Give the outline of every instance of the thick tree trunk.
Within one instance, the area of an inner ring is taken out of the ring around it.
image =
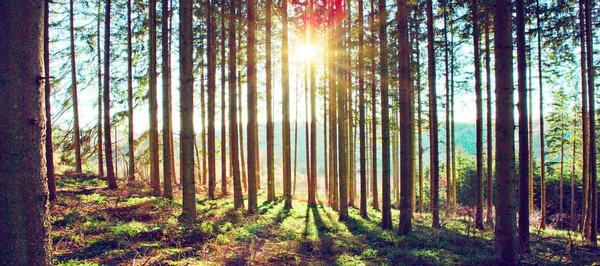
[[[435,228],[440,228],[439,213],[439,165],[438,142],[437,95],[436,97],[436,74],[434,47],[433,16],[432,0],[427,0],[427,21],[428,43],[428,69],[429,91],[429,126],[431,142],[430,143],[430,154],[431,168],[430,173],[431,185],[431,209],[433,221],[431,225]]]
[[[81,143],[79,121],[78,99],[77,78],[77,70],[75,49],[74,24],[74,0],[70,0],[69,4],[69,8],[70,32],[70,48],[71,70],[71,77],[72,81],[71,88],[71,92],[73,112],[73,120],[74,124],[73,129],[74,137],[75,159],[76,173],[82,173],[82,168],[81,149],[80,145]]]
[[[476,163],[477,167],[476,174],[476,213],[475,226],[479,229],[483,229],[483,121],[481,77],[480,57],[479,40],[480,36],[479,23],[479,6],[477,0],[472,0],[471,6],[473,17],[473,37],[474,49],[475,83],[476,105],[476,149],[477,153],[476,158]]]
[[[597,205],[598,203],[597,192],[596,147],[596,136],[595,117],[596,113],[595,104],[596,99],[595,94],[593,51],[593,44],[592,13],[591,15],[592,4],[592,0],[587,0],[585,4],[586,31],[587,69],[587,77],[589,109],[589,132],[589,158],[590,184],[590,206],[588,207],[590,210],[590,232],[589,241],[593,246],[597,246],[597,234],[598,212]]]
[[[180,8],[179,14],[180,20],[179,28],[180,76],[180,115],[181,119],[180,144],[181,175],[182,183],[183,210],[181,217],[183,221],[190,221],[195,219],[196,215],[195,190],[194,165],[194,153],[193,149],[195,140],[194,136],[193,117],[193,31],[193,0],[180,0],[179,6]]]
[[[170,52],[170,42],[169,38],[170,34],[169,23],[169,0],[162,0],[162,13],[161,17],[162,27],[162,63],[163,117],[163,130],[162,134],[163,142],[163,173],[164,197],[169,199],[173,198],[172,180],[174,179],[174,172],[172,171],[174,162],[171,152],[173,148],[172,135],[172,119],[171,86],[171,75]]]
[[[414,124],[413,113],[411,101],[414,96],[414,91],[411,85],[410,52],[410,46],[408,40],[408,21],[409,13],[406,0],[398,0],[398,7],[399,55],[400,99],[400,128],[402,128],[400,142],[400,170],[401,178],[400,183],[401,187],[400,196],[400,222],[397,234],[404,235],[412,232],[412,224],[411,220],[413,211],[412,202],[414,168],[413,160],[414,156],[413,146],[414,134],[413,128]]]
[[[0,129],[0,153],[3,157],[0,161],[0,208],[2,215],[0,222],[0,236],[2,243],[0,250],[0,261],[7,265],[52,265],[52,250],[50,245],[47,192],[46,170],[44,155],[43,140],[46,126],[43,107],[44,89],[41,84],[50,80],[44,68],[44,16],[45,6],[42,1],[6,0],[0,2],[0,61],[0,105],[3,125]]]
[[[589,202],[588,198],[589,194],[588,192],[589,174],[589,150],[588,110],[587,106],[588,104],[586,71],[587,67],[585,44],[586,45],[585,27],[584,0],[579,0],[579,22],[581,53],[580,58],[581,72],[582,116],[582,181],[583,185],[582,188],[583,192],[582,209],[582,217],[581,226],[583,237],[589,237],[589,220],[587,208]]]
[[[517,0],[516,5],[517,19],[516,17],[517,35],[517,54],[518,88],[518,102],[517,106],[519,111],[518,131],[519,145],[519,204],[518,227],[519,243],[522,250],[528,250],[529,246],[529,164],[528,122],[527,97],[527,71],[525,33],[525,5],[524,0]]]
[[[289,92],[289,70],[288,47],[288,13],[287,9],[288,5],[288,0],[283,0],[282,3],[282,68],[282,87],[283,97],[282,102],[283,128],[282,132],[283,136],[283,157],[284,173],[283,177],[284,181],[284,187],[285,209],[292,209],[291,180],[291,161],[290,138],[290,115]]]
[[[511,0],[497,0],[494,10],[494,28],[495,36],[494,40],[496,96],[496,156],[496,184],[497,198],[502,199],[496,202],[496,211],[495,243],[497,252],[496,259],[499,264],[512,265],[516,264],[517,252],[516,229],[516,212],[515,187],[514,120],[514,103],[512,41],[512,35]]]
[[[149,79],[149,105],[150,127],[150,174],[151,184],[154,194],[159,195],[161,194],[159,167],[159,155],[158,122],[157,114],[158,110],[157,95],[157,46],[156,41],[157,37],[156,26],[156,0],[150,0],[149,9]]]

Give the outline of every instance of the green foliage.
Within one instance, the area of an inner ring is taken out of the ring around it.
[[[149,231],[149,227],[145,224],[134,220],[133,221],[126,223],[121,223],[116,225],[111,228],[112,233],[113,233],[118,236],[127,236],[132,237],[140,233],[147,232]]]

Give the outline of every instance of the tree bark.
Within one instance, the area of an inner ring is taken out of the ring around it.
[[[108,189],[117,189],[116,178],[113,163],[113,156],[110,126],[111,121],[110,110],[110,20],[111,16],[110,12],[111,8],[111,0],[106,0],[105,9],[105,22],[104,65],[104,87],[103,94],[104,116],[104,137],[106,165],[107,169]]]
[[[226,7],[226,0],[221,0],[221,12],[220,16],[221,38],[220,60],[221,76],[220,80],[221,84],[221,190],[222,196],[226,196],[228,193],[227,188],[228,184],[227,177],[227,144],[226,137],[227,139],[226,130],[226,113],[225,109],[226,103],[225,101],[226,97],[226,78],[225,73],[226,69],[225,62],[226,62],[225,55],[226,45],[225,47],[226,39],[226,29],[225,25]]]
[[[43,46],[44,70],[44,91],[45,111],[46,121],[45,128],[46,132],[45,139],[45,148],[46,170],[49,198],[50,202],[56,200],[56,185],[54,169],[53,149],[52,128],[51,103],[50,99],[51,97],[50,66],[49,34],[49,0],[44,0],[44,23],[43,29],[44,41]]]
[[[381,95],[382,129],[382,229],[392,229],[390,186],[390,171],[391,167],[390,160],[390,131],[389,127],[388,78],[388,66],[387,57],[388,53],[387,42],[387,13],[385,0],[378,0],[379,18],[379,34],[380,40],[379,44],[380,56],[379,62],[381,82]]]
[[[77,78],[77,69],[76,62],[74,28],[74,0],[70,0],[69,4],[69,8],[70,32],[70,48],[71,70],[71,77],[72,81],[71,88],[71,92],[73,112],[73,120],[74,124],[73,129],[74,138],[75,158],[76,173],[82,173],[81,143],[79,121],[78,99]]]
[[[541,192],[541,229],[546,229],[546,218],[547,214],[546,199],[546,193],[545,170],[545,136],[544,131],[543,98],[543,75],[542,71],[541,44],[541,34],[542,30],[541,26],[540,15],[541,10],[540,7],[539,0],[537,0],[536,3],[537,10],[536,15],[537,26],[538,32],[537,40],[538,48],[538,71],[540,100],[540,104],[539,108],[540,112],[540,158]]]
[[[101,34],[100,30],[101,22],[101,12],[102,6],[101,1],[99,1],[98,8],[97,31],[97,63],[98,85],[98,95],[97,99],[98,111],[98,119],[97,123],[98,137],[97,141],[98,159],[98,177],[104,177],[104,167],[103,144],[103,128],[102,119],[103,111],[102,104],[103,100],[102,98],[103,94],[102,77],[102,57],[101,40],[100,42]]]
[[[524,0],[517,0],[516,5],[517,19],[516,17],[517,37],[517,54],[518,88],[518,102],[517,106],[519,111],[518,131],[519,145],[519,203],[518,228],[519,242],[521,250],[529,250],[529,156],[528,130],[527,89],[527,71],[525,33],[525,5]]]
[[[497,252],[496,259],[499,264],[512,265],[516,264],[517,251],[516,226],[515,178],[514,129],[514,103],[512,41],[512,35],[511,0],[497,0],[494,9],[494,28],[495,36],[494,40],[496,96],[496,149],[495,153],[496,159],[496,184],[497,198],[502,199],[496,202],[496,210],[495,244]]]
[[[194,136],[193,117],[193,84],[194,80],[193,75],[193,0],[180,0],[179,6],[180,8],[179,14],[180,20],[179,28],[180,76],[180,115],[181,119],[180,142],[181,173],[182,185],[183,210],[181,217],[183,221],[193,221],[196,217],[195,189],[194,166],[194,144],[195,140]]]
[[[44,101],[44,92],[43,83],[49,81],[44,68],[44,15],[46,8],[42,1],[7,0],[0,2],[0,52],[0,107],[3,111],[1,117],[3,125],[0,129],[0,153],[3,157],[0,161],[0,208],[2,215],[0,222],[0,237],[2,241],[0,252],[0,261],[7,265],[52,265],[52,252],[50,238],[50,222],[48,214],[47,184],[43,142],[45,132]]]
[[[127,3],[127,89],[128,121],[128,175],[128,181],[135,181],[135,160],[134,153],[135,155],[133,120],[133,84],[132,86],[133,78],[133,68],[132,63],[133,59],[132,46],[132,39],[131,4],[132,0],[128,0]]]
[[[163,117],[163,170],[163,178],[164,192],[163,197],[170,199],[173,198],[172,180],[174,179],[174,172],[172,172],[174,162],[174,158],[171,157],[171,150],[173,149],[172,134],[172,118],[171,85],[170,42],[169,38],[170,34],[169,23],[169,0],[162,0],[162,13],[161,17],[162,27],[162,63]]]
[[[228,31],[229,29],[228,44],[229,55],[228,62],[228,75],[229,97],[229,118],[230,140],[230,152],[233,176],[234,194],[234,209],[243,209],[244,206],[240,176],[240,172],[238,144],[238,132],[237,109],[237,105],[236,101],[237,97],[237,89],[236,84],[237,80],[236,73],[236,5],[237,5],[236,0],[229,0],[229,20]]]
[[[595,91],[593,57],[593,51],[592,14],[591,15],[592,4],[592,0],[587,0],[585,4],[586,30],[587,70],[587,77],[589,109],[589,145],[589,156],[590,184],[590,204],[589,208],[591,213],[590,216],[591,223],[589,241],[593,246],[597,246],[597,233],[598,211],[597,207],[598,201],[597,193],[596,148],[596,136],[595,117],[596,113],[595,104]]]
[[[366,147],[365,106],[365,95],[364,72],[364,19],[363,0],[358,0],[358,32],[359,36],[358,57],[358,75],[359,97],[359,119],[360,163],[360,216],[366,219],[368,217],[367,208],[367,191],[366,160],[365,156],[367,155]]]
[[[247,76],[248,80],[247,91],[247,111],[248,115],[247,136],[248,164],[248,213],[253,214],[258,211],[257,196],[256,171],[258,158],[255,156],[256,144],[256,133],[257,119],[256,115],[257,111],[256,92],[256,70],[255,47],[256,40],[255,33],[256,28],[255,13],[255,0],[247,0],[247,25],[248,29],[247,34]]]
[[[161,194],[159,167],[158,118],[157,87],[157,46],[156,41],[157,37],[156,24],[156,0],[150,0],[149,9],[149,105],[150,127],[150,174],[151,184],[154,194],[159,195]]]
[[[432,0],[427,0],[427,21],[428,43],[428,69],[429,91],[429,114],[430,146],[431,169],[430,173],[431,183],[431,199],[432,225],[435,229],[440,227],[439,214],[439,165],[438,142],[437,96],[436,95],[436,74],[434,45],[433,18]]]
[[[487,142],[487,205],[486,220],[488,225],[492,227],[494,222],[492,215],[493,209],[493,194],[492,179],[493,175],[492,160],[493,160],[492,153],[492,91],[490,53],[490,39],[489,35],[490,31],[490,18],[493,14],[488,2],[486,6],[485,29],[485,57],[486,79],[486,120],[487,136],[486,134]]]
[[[215,22],[216,14],[216,0],[209,0],[208,25],[207,53],[208,57],[208,89],[207,91],[208,101],[207,105],[208,123],[208,195],[209,199],[215,199],[216,181],[216,137],[215,133],[216,99],[216,29],[217,27]]]
[[[273,104],[272,61],[272,44],[271,40],[272,24],[271,20],[272,6],[272,0],[266,0],[266,47],[265,51],[266,55],[266,63],[265,67],[266,75],[266,89],[267,123],[267,201],[273,201],[276,199],[275,194],[275,187],[274,140]]]

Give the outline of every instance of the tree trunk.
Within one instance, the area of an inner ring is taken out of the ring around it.
[[[338,132],[339,136],[338,141],[338,158],[339,208],[339,221],[344,221],[348,219],[348,193],[347,189],[348,177],[347,173],[348,167],[347,160],[348,156],[347,139],[348,134],[346,117],[347,113],[346,105],[347,103],[347,84],[344,79],[344,71],[342,67],[343,63],[343,51],[344,49],[342,41],[343,37],[343,30],[341,21],[336,23],[334,30],[335,42],[334,42],[336,54],[333,61],[335,64],[335,72],[337,85],[336,88],[338,92],[337,106],[338,116]],[[335,6],[336,12],[341,12],[342,6],[341,2],[335,2]]]
[[[409,234],[412,230],[412,224],[411,220],[413,211],[412,202],[414,166],[413,162],[414,154],[413,147],[414,133],[413,129],[414,125],[413,114],[411,106],[411,101],[414,95],[414,91],[411,85],[410,54],[410,49],[408,33],[408,21],[409,13],[406,0],[398,0],[398,14],[399,50],[400,104],[400,128],[402,129],[400,140],[400,172],[401,176],[400,185],[400,222],[397,234],[402,235]]]
[[[512,58],[511,0],[497,0],[494,10],[494,28],[495,36],[494,40],[496,96],[496,155],[496,184],[497,198],[502,200],[497,201],[496,208],[495,247],[497,251],[496,257],[498,264],[516,265],[517,250],[516,231],[516,214],[515,189],[514,119],[513,56]]]
[[[237,89],[236,85],[237,79],[236,74],[236,59],[237,55],[236,48],[236,0],[229,0],[229,23],[228,28],[229,30],[228,43],[229,54],[228,63],[229,108],[229,118],[230,140],[230,152],[233,175],[234,195],[234,209],[243,209],[244,205],[243,200],[242,189],[240,177],[240,172],[238,144],[238,132],[237,109]]]
[[[488,225],[492,227],[494,222],[492,215],[493,207],[493,193],[492,180],[493,174],[492,159],[493,161],[492,152],[492,92],[491,71],[490,40],[490,18],[492,15],[489,4],[485,5],[487,10],[485,20],[485,57],[486,79],[486,115],[487,159],[487,204],[486,220]]]
[[[371,19],[370,23],[371,33],[371,77],[371,112],[372,116],[371,139],[371,186],[372,202],[372,206],[374,210],[379,210],[377,175],[377,122],[376,99],[376,78],[375,74],[376,70],[376,66],[375,62],[377,54],[375,46],[375,38],[376,30],[375,19],[376,13],[374,6],[374,0],[370,0],[371,4]]]
[[[216,102],[216,36],[216,29],[217,27],[215,22],[216,14],[217,0],[209,0],[208,9],[208,33],[207,46],[208,68],[207,96],[208,96],[207,110],[208,118],[208,195],[209,199],[215,199],[216,181],[216,147],[215,124],[215,120],[216,112],[215,108]]]
[[[70,48],[71,70],[71,75],[72,81],[71,88],[71,92],[73,111],[73,117],[74,127],[73,129],[74,137],[75,159],[76,173],[82,173],[82,167],[81,150],[80,146],[81,142],[80,134],[79,119],[78,102],[77,79],[77,71],[75,50],[74,23],[74,0],[70,0],[69,4],[69,8],[70,32]]]
[[[311,187],[309,197],[309,205],[316,206],[317,192],[318,187],[317,184],[317,128],[316,101],[316,85],[315,70],[314,61],[310,57],[309,65],[310,87],[310,110],[311,114],[310,131],[310,166],[311,164],[310,183]],[[309,3],[309,11],[312,15],[314,8],[314,0]],[[308,38],[308,42],[311,43],[312,41],[312,31],[309,31]]]
[[[379,47],[380,55],[379,62],[381,82],[381,93],[382,139],[382,229],[392,229],[391,214],[390,179],[390,140],[389,119],[388,86],[388,69],[387,57],[388,53],[387,42],[387,13],[385,0],[378,0],[379,20],[378,19],[379,34]],[[408,60],[408,56],[404,59]]]
[[[439,213],[439,165],[438,142],[437,100],[435,84],[436,86],[436,73],[434,48],[433,15],[432,0],[427,0],[427,21],[428,43],[428,69],[429,91],[429,114],[430,146],[431,168],[430,173],[431,183],[431,209],[433,221],[431,225],[435,228],[440,228]]]
[[[98,136],[97,142],[98,158],[98,173],[99,177],[104,177],[104,167],[103,144],[103,129],[102,118],[103,112],[102,108],[103,104],[102,95],[103,97],[102,74],[102,59],[101,40],[100,42],[101,35],[100,28],[101,22],[101,18],[100,20],[102,6],[101,5],[101,1],[99,1],[98,8],[97,31],[97,63],[98,85],[98,96],[97,100],[98,112],[98,120],[97,124]]]
[[[540,17],[540,7],[539,0],[537,0],[537,10],[536,14],[537,22],[538,34],[537,38],[538,50],[538,71],[540,100],[540,104],[539,108],[540,112],[540,156],[541,164],[540,162],[541,188],[541,229],[546,229],[546,218],[547,214],[546,199],[546,193],[545,170],[545,136],[544,131],[543,98],[543,80],[541,50],[541,30],[542,32]]]
[[[0,236],[2,240],[2,247],[0,251],[0,261],[7,265],[52,265],[52,251],[49,235],[50,231],[48,211],[45,156],[42,140],[45,132],[44,107],[42,101],[44,94],[42,83],[49,81],[44,65],[44,15],[46,8],[41,1],[10,0],[0,2],[0,52],[0,106],[3,110],[2,117],[3,125],[0,129],[0,152],[3,156],[0,165],[0,211],[2,215],[0,226]]]
[[[584,0],[579,0],[579,18],[580,42],[581,46],[580,53],[581,76],[582,110],[582,174],[583,191],[582,210],[582,235],[585,237],[589,236],[589,220],[587,208],[589,202],[588,198],[589,166],[588,167],[589,159],[589,147],[588,112],[587,103],[588,105],[586,70],[587,65],[585,48],[586,42],[585,27]]]
[[[127,3],[127,89],[128,121],[128,171],[127,175],[128,177],[128,181],[135,181],[135,156],[134,158],[135,150],[134,142],[133,119],[133,84],[132,86],[133,78],[133,68],[132,63],[133,59],[132,46],[132,39],[131,4],[132,0],[128,0]]]
[[[163,108],[163,172],[164,178],[163,182],[164,188],[164,192],[163,197],[170,199],[174,198],[173,197],[172,181],[174,178],[174,172],[172,172],[172,166],[174,163],[174,158],[171,157],[171,151],[173,147],[172,136],[172,119],[171,86],[170,44],[169,39],[170,34],[168,17],[169,19],[169,0],[162,0],[162,13],[161,17],[162,27],[162,62]]]
[[[259,159],[255,156],[256,144],[256,133],[257,119],[256,115],[257,111],[256,92],[256,70],[255,47],[255,32],[256,28],[254,0],[247,0],[247,24],[248,28],[247,35],[247,110],[248,117],[247,132],[248,167],[248,213],[253,214],[258,211],[257,196],[257,189],[256,182],[257,178],[256,173],[256,161]]]
[[[518,131],[519,145],[519,199],[519,213],[518,228],[519,242],[521,250],[529,250],[529,164],[528,124],[527,95],[527,71],[525,33],[525,5],[524,0],[517,0],[516,5],[517,19],[516,17],[517,35],[517,54],[518,88],[518,102],[517,106],[519,111]]]
[[[365,95],[364,72],[364,19],[363,0],[358,0],[358,32],[359,36],[358,57],[358,75],[359,97],[359,117],[360,163],[360,216],[366,219],[368,217],[367,210],[367,176],[366,169],[367,165],[365,156],[367,155],[366,146],[365,108]]]
[[[267,201],[275,201],[275,187],[274,140],[273,106],[272,69],[272,47],[271,38],[272,24],[271,20],[272,6],[272,0],[266,0],[266,50],[265,48],[266,56],[266,64],[265,68],[266,74],[266,89],[267,123]]]
[[[288,13],[287,9],[288,5],[288,0],[283,0],[282,3],[282,75],[282,97],[283,133],[283,157],[284,173],[283,177],[284,183],[284,187],[285,209],[292,209],[291,184],[291,161],[290,138],[290,115],[289,92],[289,70],[288,47]]]
[[[105,52],[104,61],[104,87],[103,94],[104,116],[104,137],[106,165],[107,169],[108,187],[110,189],[116,189],[117,187],[116,178],[113,163],[113,155],[110,128],[111,117],[110,114],[110,16],[111,0],[107,0],[105,6],[105,41],[104,54]]]
[[[56,184],[54,170],[53,150],[52,129],[51,102],[50,103],[51,93],[50,70],[49,30],[49,6],[50,0],[45,0],[44,3],[44,16],[43,14],[44,22],[43,32],[44,38],[43,48],[44,68],[44,89],[45,111],[46,121],[45,128],[46,132],[45,139],[45,148],[46,170],[49,199],[50,201],[54,201],[57,197],[56,192]]]
[[[149,9],[149,56],[149,104],[150,126],[150,166],[151,184],[154,194],[160,195],[161,191],[160,184],[159,163],[158,122],[157,114],[158,110],[157,95],[157,46],[156,41],[157,37],[156,26],[156,0],[150,0]]]
[[[225,67],[226,33],[225,23],[226,9],[226,4],[225,0],[221,0],[221,12],[220,16],[221,38],[220,60],[221,76],[220,80],[221,84],[221,190],[222,196],[226,196],[228,194],[227,187],[227,161],[226,120],[226,113],[225,108],[226,104],[225,100],[226,96],[226,78],[225,73],[226,67]]]
[[[452,202],[452,194],[451,189],[452,185],[451,174],[451,159],[450,122],[450,96],[449,63],[449,53],[448,32],[449,30],[447,26],[448,14],[448,2],[443,3],[444,37],[444,53],[445,75],[445,85],[446,91],[445,100],[446,106],[445,110],[446,116],[445,122],[446,136],[445,142],[446,146],[446,161],[445,165],[446,185],[446,215],[450,214],[452,210],[451,204]],[[477,15],[473,12],[473,23],[474,30],[473,34],[475,34],[475,19]],[[480,134],[480,128],[477,126],[477,134]],[[479,187],[477,187],[477,196],[479,196]],[[477,82],[477,76],[475,75],[476,84]],[[477,67],[474,72],[477,74]],[[478,53],[478,46],[476,46],[476,49]],[[479,152],[477,157],[478,159],[480,154]],[[475,104],[479,104],[478,100]],[[479,148],[478,144],[476,148]]]
[[[421,73],[420,54],[419,31],[420,27],[418,19],[415,26],[417,30],[416,45],[416,67],[417,89],[417,116],[418,148],[418,171],[419,193],[419,212],[424,212],[423,193],[423,138],[422,119],[421,86]]]
[[[239,121],[238,125],[239,127],[239,148],[241,164],[241,175],[244,192],[248,190],[247,174],[246,169],[246,160],[244,152],[243,124],[242,109],[243,111],[242,102],[242,93],[241,76],[242,76],[240,71],[238,71],[238,76],[240,79],[237,84],[238,88],[238,94],[237,101],[238,99],[237,113]],[[240,49],[240,43],[237,44],[238,52]],[[238,35],[238,39],[241,39],[240,36]]]
[[[586,32],[587,64],[587,77],[589,109],[589,156],[590,184],[590,206],[588,207],[590,210],[590,232],[589,241],[593,246],[597,246],[597,216],[598,212],[597,207],[598,202],[597,193],[596,148],[596,136],[595,117],[596,113],[595,104],[595,91],[593,57],[593,49],[592,16],[591,12],[592,6],[592,0],[587,0],[585,4]]]
[[[483,140],[482,95],[481,82],[479,44],[480,33],[479,28],[479,8],[477,0],[472,0],[471,6],[473,17],[472,19],[473,23],[473,34],[475,77],[476,110],[476,149],[477,153],[476,158],[476,163],[477,167],[476,174],[476,212],[475,225],[477,229],[483,229]]]
[[[181,215],[182,220],[187,221],[193,221],[196,217],[195,190],[194,165],[194,153],[193,148],[195,143],[193,121],[193,84],[194,80],[193,75],[193,0],[180,0],[180,11],[179,15],[180,19],[179,30],[180,74],[180,113],[181,119],[180,142],[181,174],[182,183],[183,211]]]

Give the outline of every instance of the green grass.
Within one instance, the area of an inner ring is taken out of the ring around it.
[[[489,264],[493,262],[493,231],[474,231],[472,220],[467,217],[442,218],[443,228],[438,230],[431,229],[431,216],[427,214],[415,214],[412,234],[399,236],[394,231],[380,229],[381,212],[369,210],[369,219],[361,218],[357,209],[350,208],[348,221],[339,222],[337,212],[324,205],[310,207],[304,201],[294,200],[292,210],[284,209],[282,201],[265,202],[263,195],[259,196],[259,215],[248,216],[244,211],[234,210],[231,198],[205,200],[202,193],[198,195],[197,206],[198,220],[185,226],[176,220],[181,211],[180,200],[171,201],[151,196],[148,190],[139,185],[117,191],[99,189],[88,195],[61,193],[58,200],[51,209],[53,220],[53,240],[56,258],[59,265],[111,265],[140,263],[177,265],[200,264],[250,264],[259,263],[281,265],[299,264],[328,265],[395,265],[418,264],[438,265],[459,264]],[[562,263],[585,264],[598,260],[598,255],[577,246],[566,251],[571,242],[564,231],[546,230],[538,234],[532,230],[532,253],[521,258],[524,262],[542,264],[558,264]],[[87,179],[64,181],[70,188],[80,188],[83,182],[96,183]],[[393,223],[397,227],[399,212],[393,209]]]

